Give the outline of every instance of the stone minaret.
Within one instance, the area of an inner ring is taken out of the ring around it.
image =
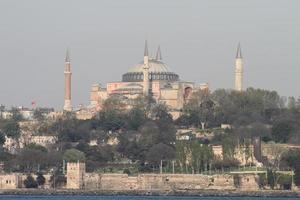
[[[235,90],[238,91],[242,91],[243,89],[243,61],[241,49],[240,43],[239,42],[237,49],[237,51],[235,63]]]
[[[143,94],[146,96],[150,95],[149,94],[150,83],[149,78],[149,57],[148,52],[147,39],[145,42],[144,59],[143,76]]]
[[[72,111],[71,100],[71,74],[72,76],[71,69],[69,54],[69,53],[68,49],[66,53],[65,64],[64,74],[65,80],[65,84],[64,105],[63,110],[66,111]]]
[[[161,49],[159,45],[157,51],[156,55],[156,59],[157,61],[161,61],[162,59]]]

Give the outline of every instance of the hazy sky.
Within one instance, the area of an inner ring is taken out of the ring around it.
[[[237,43],[241,41],[244,60],[244,78],[246,87],[256,87],[277,90],[282,96],[300,96],[300,0],[292,0],[172,0],[48,0],[0,0],[0,103],[10,106],[15,105],[29,106],[32,100],[36,100],[38,106],[52,106],[60,109],[63,105],[63,81],[64,59],[66,47],[70,49],[73,76],[72,85],[73,106],[81,103],[88,104],[90,87],[94,83],[101,83],[105,85],[108,81],[121,81],[121,76],[129,68],[142,60],[144,41],[147,37],[151,53],[156,51],[157,45],[161,45],[164,60],[172,70],[178,73],[183,80],[209,83],[212,89],[221,88],[232,88],[234,84],[234,61]]]

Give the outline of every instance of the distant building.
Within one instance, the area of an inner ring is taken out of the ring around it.
[[[21,187],[20,175],[15,173],[11,173],[13,174],[0,174],[0,189],[16,189]]]
[[[90,101],[91,107],[98,111],[101,110],[102,104],[107,98],[113,95],[117,95],[123,98],[123,99],[129,106],[133,99],[141,95],[150,96],[154,98],[159,103],[165,103],[170,108],[170,112],[174,118],[178,118],[184,104],[190,99],[191,95],[194,91],[200,90],[209,91],[208,83],[201,84],[197,86],[194,82],[181,80],[178,74],[172,71],[167,64],[163,62],[160,47],[158,49],[155,57],[150,57],[148,51],[147,41],[145,42],[144,60],[131,68],[123,75],[121,81],[109,82],[105,88],[103,88],[98,84],[94,84],[91,89],[90,96]]]
[[[57,141],[57,137],[55,136],[45,136],[41,135],[43,136],[35,135],[37,136],[31,136],[29,140],[29,143],[32,143],[46,147],[50,147],[48,146],[55,144]]]

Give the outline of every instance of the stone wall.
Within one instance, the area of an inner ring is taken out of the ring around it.
[[[210,176],[197,174],[140,174],[136,176],[129,176],[126,174],[105,174],[87,173],[85,176],[85,188],[88,189],[115,190],[175,190],[184,190],[191,189],[189,190],[204,189],[221,189],[226,190],[235,189],[234,185],[233,176],[229,175],[214,175]]]

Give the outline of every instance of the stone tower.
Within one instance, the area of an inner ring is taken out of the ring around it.
[[[68,162],[67,165],[67,184],[66,188],[69,189],[84,189],[85,173],[85,163],[80,163],[79,161],[77,162],[72,163]]]
[[[71,71],[71,67],[69,55],[69,51],[67,49],[65,60],[65,64],[64,75],[65,83],[64,100],[64,105],[63,110],[66,111],[72,111],[71,100],[71,75],[72,75]]]
[[[237,49],[237,51],[235,63],[235,90],[238,91],[242,91],[243,89],[243,59],[241,50],[241,46],[239,42]]]
[[[143,76],[143,94],[146,96],[150,95],[149,94],[149,90],[150,86],[149,88],[150,83],[149,78],[149,57],[148,50],[147,39],[145,42],[144,59]]]

